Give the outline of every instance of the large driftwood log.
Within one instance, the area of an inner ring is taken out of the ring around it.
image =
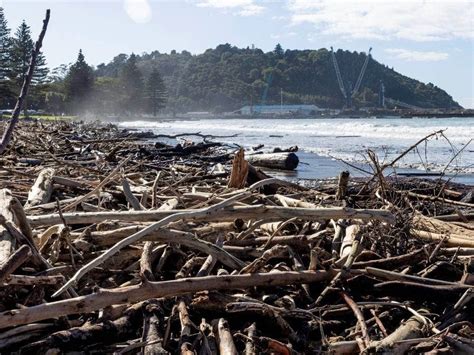
[[[227,321],[221,317],[218,322],[218,330],[219,348],[220,354],[233,355],[237,355],[238,353],[233,341],[233,339]]]
[[[442,242],[444,246],[459,247],[469,247],[474,248],[474,239],[463,236],[465,235],[452,234],[446,235],[448,234],[442,234],[413,229],[412,228],[411,232],[414,236],[418,237],[423,240],[437,242],[437,243]]]
[[[27,201],[24,208],[27,208],[47,203],[50,200],[53,189],[53,178],[56,171],[52,168],[47,168],[42,170],[38,176],[34,184],[29,192]]]
[[[0,225],[0,264],[6,263],[15,247],[15,239],[13,235],[2,225]],[[0,215],[2,215],[6,221],[9,221],[15,223],[16,221],[15,214],[11,207],[13,203],[14,198],[9,190],[3,188],[0,192]]]
[[[28,345],[22,349],[22,353],[40,353],[49,349],[72,350],[76,350],[86,345],[95,343],[110,344],[121,340],[125,337],[136,334],[138,328],[141,326],[142,320],[141,313],[142,304],[139,303],[126,310],[123,316],[113,321],[105,321],[95,324],[87,322],[82,326],[56,332],[46,338]]]
[[[332,208],[322,208],[318,209],[300,208],[260,205],[252,206],[238,206],[228,207],[219,211],[209,214],[204,213],[200,215],[193,216],[192,220],[201,221],[211,221],[215,220],[224,221],[232,221],[236,219],[253,219],[257,216],[262,216],[270,221],[273,218],[277,220],[287,219],[295,217],[308,220],[348,219],[377,220],[390,223],[394,223],[394,218],[391,212],[384,210],[343,208],[336,207]],[[184,210],[178,210],[162,211],[158,210],[113,212],[86,212],[62,213],[67,225],[99,223],[105,220],[119,220],[123,222],[149,222],[164,218],[174,214],[181,213],[198,212],[199,210],[182,209]],[[57,224],[63,223],[59,214],[47,214],[49,215],[28,216],[28,220],[32,227]]]
[[[336,271],[331,271],[277,272],[236,275],[213,276],[186,278],[177,280],[158,282],[146,282],[140,285],[100,291],[95,293],[66,300],[37,305],[32,307],[5,311],[0,314],[0,329],[31,323],[42,320],[73,314],[87,313],[113,305],[117,304],[138,302],[152,298],[157,298],[204,291],[237,289],[258,286],[264,286],[268,287],[307,283],[315,283],[329,280],[336,275]]]
[[[408,343],[396,343],[404,340],[413,339],[422,337],[424,334],[423,327],[424,325],[422,320],[418,316],[414,316],[409,319],[392,333],[377,344],[375,348],[377,353],[394,354],[405,354],[412,344]]]
[[[299,163],[299,157],[294,153],[269,153],[265,154],[261,154],[249,155],[247,157],[248,162],[254,165],[268,168],[273,169],[288,170],[292,170],[296,169]]]
[[[474,230],[462,227],[458,225],[452,223],[431,218],[425,216],[420,213],[418,213],[414,216],[413,221],[414,229],[419,229],[438,234],[443,234],[449,236],[449,235],[463,237],[470,240],[474,241]]]

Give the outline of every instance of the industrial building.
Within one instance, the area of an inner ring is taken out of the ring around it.
[[[244,106],[239,110],[240,114],[248,116],[257,115],[298,115],[309,116],[321,111],[325,110],[315,105],[256,105],[254,106]]]

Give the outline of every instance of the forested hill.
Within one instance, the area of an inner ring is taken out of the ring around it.
[[[279,45],[271,52],[265,53],[259,49],[241,49],[224,43],[197,56],[185,51],[178,53],[173,51],[169,54],[162,54],[157,51],[137,56],[138,67],[144,76],[148,76],[154,68],[159,70],[166,84],[168,93],[168,110],[178,112],[202,110],[219,112],[236,110],[245,104],[279,103],[281,90],[285,104],[315,104],[322,107],[339,108],[343,106],[343,99],[338,86],[330,52],[326,49],[312,50],[282,50]],[[430,83],[426,84],[402,75],[371,58],[360,89],[354,100],[354,106],[377,106],[380,82],[385,83],[385,96],[410,104],[426,108],[459,108],[458,103],[446,92]],[[347,86],[355,83],[365,59],[365,54],[361,53],[338,50],[336,54],[342,76]],[[127,61],[128,55],[120,54],[109,63],[99,65],[96,69],[96,77],[117,77]],[[268,90],[265,101],[264,95],[267,84]]]

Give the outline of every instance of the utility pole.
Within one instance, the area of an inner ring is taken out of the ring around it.
[[[280,107],[280,113],[283,114],[283,90],[281,87],[280,94],[281,98]]]

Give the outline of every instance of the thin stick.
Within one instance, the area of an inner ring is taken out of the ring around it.
[[[361,330],[364,343],[366,349],[370,344],[370,338],[368,334],[367,323],[366,325],[365,319],[362,313],[357,305],[347,293],[341,291],[341,295],[345,301],[351,309],[356,317],[358,321],[359,326]]]

